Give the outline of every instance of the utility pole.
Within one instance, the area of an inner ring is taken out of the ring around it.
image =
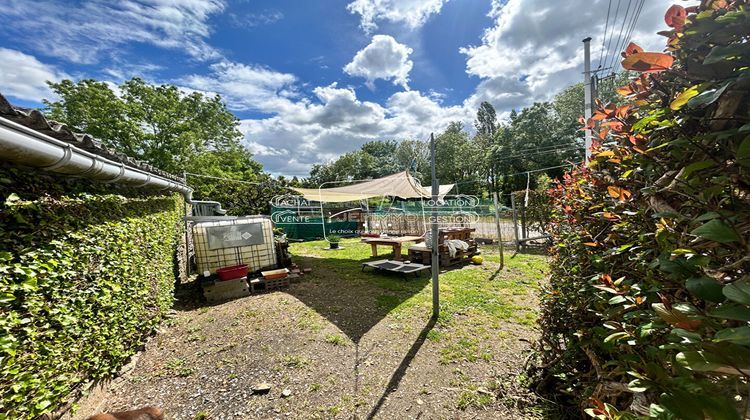
[[[590,52],[590,44],[591,38],[588,37],[583,40],[584,46],[584,87],[585,91],[584,108],[584,114],[587,125],[592,115],[592,107],[593,103],[592,88],[591,63]],[[589,128],[585,128],[585,162],[587,165],[591,157],[592,135],[592,130]]]
[[[432,282],[433,312],[433,319],[437,320],[439,315],[439,268],[438,239],[439,233],[437,217],[437,209],[439,192],[438,181],[436,176],[435,141],[434,135],[431,133],[430,141],[431,177],[431,202],[432,206],[431,213],[431,260]]]

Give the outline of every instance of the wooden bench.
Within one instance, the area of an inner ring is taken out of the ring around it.
[[[373,258],[378,256],[377,246],[390,246],[393,250],[394,258],[396,261],[400,261],[402,257],[401,252],[403,244],[409,242],[420,242],[424,240],[424,238],[420,236],[404,236],[400,237],[390,237],[368,238],[362,239],[362,242],[370,244]]]

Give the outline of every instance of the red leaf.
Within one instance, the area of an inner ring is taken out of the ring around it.
[[[616,198],[621,202],[623,202],[631,198],[633,194],[629,190],[615,186],[608,186],[608,192],[611,197]]]
[[[621,131],[623,128],[623,123],[618,121],[607,121],[601,124],[602,127],[610,127],[612,130],[617,131]]]
[[[687,13],[684,7],[677,5],[672,5],[667,11],[665,15],[665,21],[667,25],[676,29],[681,30],[684,25]]]
[[[623,86],[616,89],[616,92],[622,96],[627,96],[633,93],[635,93],[630,85],[625,85],[627,86]]]
[[[591,117],[591,120],[596,121],[598,121],[603,120],[608,118],[608,115],[605,113],[598,111]]]
[[[643,52],[643,49],[638,45],[631,41],[622,53],[622,56],[626,58],[632,54],[641,53]]]
[[[620,218],[617,214],[609,212],[604,212],[603,214],[603,218],[609,221],[618,221],[621,219]]]
[[[625,105],[618,108],[617,107],[616,113],[616,117],[621,119],[626,117],[629,109],[629,106]]]
[[[659,72],[667,70],[672,66],[674,59],[672,56],[663,53],[647,52],[643,52],[633,54],[624,59],[621,63],[624,69],[646,73]]]

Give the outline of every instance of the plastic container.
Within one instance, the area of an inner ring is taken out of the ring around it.
[[[289,270],[286,268],[281,268],[283,269],[279,269],[266,271],[261,272],[261,274],[264,278],[266,280],[273,280],[286,278],[288,276]]]
[[[223,267],[216,270],[217,275],[221,281],[225,281],[235,279],[246,277],[248,273],[248,265],[235,265],[233,266]]]
[[[208,271],[214,274],[218,268],[239,265],[248,265],[251,272],[270,269],[277,267],[277,258],[271,220],[259,217],[244,217],[237,219],[203,222],[196,223],[192,228],[195,251],[195,259],[198,272]],[[254,245],[228,247],[224,248],[212,248],[209,244],[209,232],[213,227],[222,226],[244,225],[245,224],[260,224],[259,229],[263,238],[262,242]]]

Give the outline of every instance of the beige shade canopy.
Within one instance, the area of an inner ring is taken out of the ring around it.
[[[406,171],[404,171],[381,178],[350,185],[338,187],[317,189],[303,188],[291,188],[297,192],[303,195],[306,200],[321,202],[347,202],[383,196],[391,196],[405,199],[412,198],[431,198],[431,192],[429,188],[422,187],[418,181]],[[439,185],[439,196],[443,197],[453,188],[454,184]]]

